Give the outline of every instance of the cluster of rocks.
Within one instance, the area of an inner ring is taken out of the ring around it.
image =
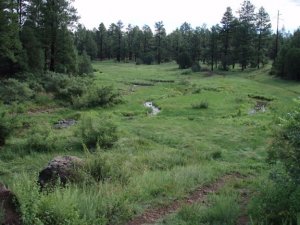
[[[67,128],[76,124],[76,120],[72,119],[64,119],[59,121],[54,125],[55,130],[56,129],[60,129]]]
[[[258,112],[264,112],[262,113],[266,112],[266,107],[268,104],[268,102],[264,101],[257,101],[256,104],[253,109],[252,108],[249,112],[250,115],[254,114]]]

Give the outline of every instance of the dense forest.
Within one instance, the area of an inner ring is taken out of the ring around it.
[[[273,73],[287,79],[299,79],[299,71],[296,65],[299,65],[299,30],[292,35],[278,31],[274,34],[271,29],[270,16],[263,7],[256,10],[255,6],[249,1],[244,1],[236,17],[229,6],[226,10],[220,23],[209,28],[205,25],[194,28],[186,21],[179,28],[167,35],[162,21],[156,22],[154,32],[147,24],[141,28],[130,24],[125,28],[123,22],[112,23],[107,29],[102,22],[97,29],[87,30],[83,25],[77,24],[78,16],[70,1],[57,1],[27,0],[7,1],[3,0],[1,4],[1,22],[0,26],[1,34],[0,39],[1,58],[0,73],[4,76],[12,76],[16,73],[26,71],[36,72],[49,70],[62,73],[77,74],[89,73],[92,69],[89,65],[89,58],[93,60],[115,59],[117,61],[134,61],[139,64],[146,64],[161,63],[176,60],[181,68],[199,67],[199,63],[209,64],[212,71],[216,68],[226,71],[238,64],[243,70],[249,67],[258,68],[267,64],[270,59],[275,60]]]

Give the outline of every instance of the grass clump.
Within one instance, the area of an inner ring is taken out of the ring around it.
[[[59,150],[59,142],[58,137],[54,134],[53,130],[50,125],[46,123],[47,124],[38,124],[29,130],[25,145],[25,149],[29,152],[52,152],[56,150]]]
[[[160,224],[173,225],[205,225],[203,224],[212,225],[235,225],[239,214],[239,209],[237,196],[228,192],[227,194],[213,195],[209,197],[208,202],[209,207],[206,206],[200,203],[187,206],[184,206],[176,215],[165,220]]]
[[[199,103],[192,104],[192,108],[195,109],[207,109],[209,105],[207,101],[202,101]]]
[[[89,148],[94,148],[98,146],[105,149],[111,148],[116,141],[118,140],[117,129],[116,125],[110,119],[106,117],[100,118],[94,115],[90,114],[82,117],[82,118],[77,131],[77,135],[81,138],[83,144],[84,144]]]

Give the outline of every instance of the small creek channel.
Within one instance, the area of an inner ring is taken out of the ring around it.
[[[146,107],[152,109],[151,114],[152,115],[157,115],[161,110],[157,107],[153,105],[153,102],[145,102],[144,105]]]

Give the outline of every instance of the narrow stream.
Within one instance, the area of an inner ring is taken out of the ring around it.
[[[153,109],[152,110],[151,115],[157,115],[160,111],[160,109],[154,106],[152,102],[145,102],[144,105],[145,107]]]

